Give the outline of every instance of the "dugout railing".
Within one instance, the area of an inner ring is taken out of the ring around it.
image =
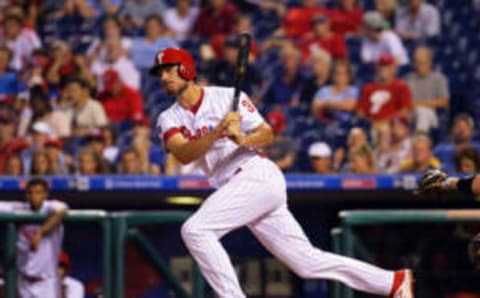
[[[65,219],[65,223],[98,224],[102,232],[102,273],[103,277],[102,292],[102,298],[124,298],[125,254],[125,243],[130,240],[143,254],[150,262],[153,267],[165,278],[165,282],[177,297],[188,298],[192,297],[203,298],[204,287],[205,283],[197,266],[193,262],[193,290],[191,294],[184,288],[179,280],[172,272],[166,262],[147,238],[137,227],[144,225],[180,224],[190,216],[190,212],[170,211],[138,212],[118,212],[110,213],[100,210],[70,210]],[[11,213],[7,214],[0,214],[0,222],[5,228],[4,274],[5,278],[5,298],[16,298],[16,279],[17,275],[16,260],[17,250],[16,245],[18,225],[29,223],[40,223],[46,219],[46,215],[27,213]]]
[[[332,229],[331,233],[333,242],[332,245],[334,252],[351,257],[359,256],[360,258],[372,261],[369,257],[368,253],[363,245],[359,240],[355,232],[355,227],[360,227],[382,225],[393,225],[427,223],[444,224],[467,223],[476,223],[480,222],[480,210],[451,209],[445,210],[366,210],[344,211],[340,212],[341,227]],[[354,291],[336,282],[333,289],[333,298],[354,298]]]

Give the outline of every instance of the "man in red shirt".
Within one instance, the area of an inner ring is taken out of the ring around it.
[[[362,8],[358,4],[359,0],[337,0],[337,7],[332,9],[330,13],[331,25],[333,31],[337,34],[343,35],[348,34],[352,34],[354,35],[360,32],[363,18],[363,12]]]
[[[103,74],[104,91],[99,96],[99,100],[102,104],[104,108],[108,118],[112,122],[117,123],[132,120],[132,121],[140,119],[144,116],[143,107],[143,100],[141,94],[137,91],[124,84],[121,80],[117,71],[110,69]]]
[[[217,34],[228,34],[232,33],[233,28],[235,19],[239,12],[236,6],[227,0],[210,0],[207,6],[203,7],[197,19],[195,26],[195,33],[202,36],[211,37]]]
[[[406,82],[397,78],[396,73],[397,69],[394,57],[390,55],[381,55],[377,67],[377,81],[366,84],[363,88],[361,96],[357,106],[357,112],[360,117],[366,118],[372,121],[374,129],[382,128],[387,126],[390,119],[397,116],[409,117],[413,107],[413,103],[410,90]]]
[[[307,62],[315,48],[322,48],[329,52],[333,59],[347,59],[347,49],[345,41],[343,37],[332,32],[329,18],[325,15],[321,14],[317,14],[313,16],[311,21],[313,32],[306,34],[303,41],[300,42],[300,47],[302,51],[302,58],[304,62]]]
[[[300,37],[311,30],[311,20],[314,15],[319,14],[327,15],[330,12],[324,7],[318,6],[317,0],[301,0],[301,7],[296,7],[289,9],[284,17],[283,24],[283,28],[287,36],[291,38],[296,38]]]

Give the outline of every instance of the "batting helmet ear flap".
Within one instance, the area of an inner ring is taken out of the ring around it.
[[[181,63],[180,65],[179,63],[178,73],[180,77],[186,80],[193,80],[195,77],[195,72],[194,67],[193,69],[191,65],[184,64],[186,63]]]

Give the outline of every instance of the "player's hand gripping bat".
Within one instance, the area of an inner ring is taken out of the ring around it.
[[[232,110],[236,112],[238,110],[239,100],[240,94],[244,79],[248,63],[251,36],[247,33],[243,33],[238,36],[238,55],[236,69],[236,78],[234,88],[234,92],[233,105]]]

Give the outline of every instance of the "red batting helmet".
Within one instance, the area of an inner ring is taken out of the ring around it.
[[[164,66],[171,65],[179,65],[179,76],[186,80],[192,80],[196,77],[195,63],[193,58],[186,50],[178,48],[167,48],[157,53],[154,64],[149,71],[151,75],[157,75],[160,68]]]

